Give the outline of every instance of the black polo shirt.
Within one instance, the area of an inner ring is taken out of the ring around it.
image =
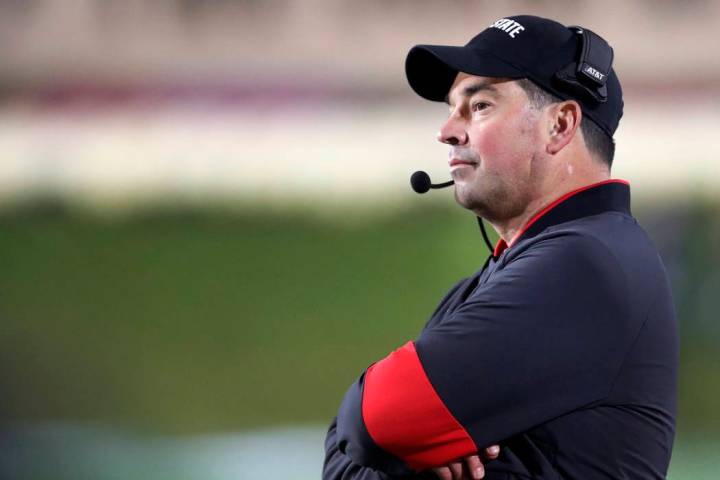
[[[418,337],[369,367],[350,388],[328,433],[323,479],[418,477],[429,469],[476,452],[492,444],[501,444],[500,458],[486,463],[486,479],[665,479],[674,436],[678,350],[675,316],[667,274],[655,247],[630,212],[630,189],[626,181],[608,180],[567,193],[537,214],[508,244],[501,240],[481,270],[456,284],[443,299]]]

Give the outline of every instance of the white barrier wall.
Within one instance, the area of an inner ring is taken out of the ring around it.
[[[214,110],[180,106],[150,109],[115,109],[87,113],[49,112],[11,108],[0,109],[0,202],[7,204],[26,196],[53,193],[93,207],[121,208],[179,200],[200,204],[225,201],[288,204],[304,201],[315,208],[400,203],[415,199],[408,186],[409,175],[418,168],[428,171],[437,181],[448,177],[447,148],[435,140],[435,133],[446,115],[446,106],[418,101],[412,104],[332,104],[269,110],[243,108]],[[720,144],[717,140],[720,112],[714,105],[674,101],[650,103],[628,101],[617,136],[617,151],[612,175],[632,182],[634,195],[672,197],[696,195],[718,198],[720,190]]]

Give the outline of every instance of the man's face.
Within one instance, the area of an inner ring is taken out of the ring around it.
[[[513,218],[523,213],[535,194],[535,186],[542,180],[544,149],[540,132],[540,112],[532,108],[525,92],[515,81],[488,77],[474,76],[459,72],[449,92],[447,100],[450,107],[450,115],[438,134],[438,140],[450,145],[449,160],[451,174],[455,184],[455,198],[462,206],[491,221],[500,221]]]

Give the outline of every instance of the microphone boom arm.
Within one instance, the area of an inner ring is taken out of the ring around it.
[[[432,184],[431,183],[430,188],[434,189],[438,189],[443,188],[450,186],[454,184],[454,181],[452,180],[446,182],[438,184]]]

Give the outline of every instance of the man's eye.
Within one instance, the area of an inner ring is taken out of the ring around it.
[[[472,108],[471,106],[472,111],[480,111],[485,109],[491,105],[487,102],[481,101],[480,102],[476,102],[472,104]]]

